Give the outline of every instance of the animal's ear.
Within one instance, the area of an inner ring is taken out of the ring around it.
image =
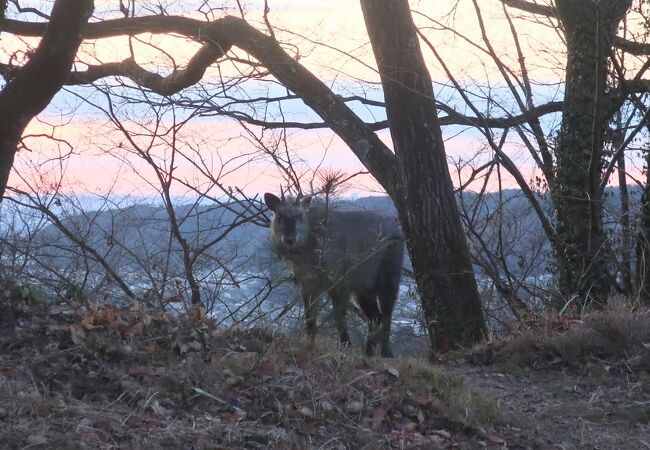
[[[312,197],[311,195],[303,197],[300,201],[300,203],[303,208],[307,208],[309,207],[311,203]]]
[[[266,205],[270,210],[275,212],[278,208],[282,202],[277,196],[271,193],[265,193],[264,196],[264,200]]]

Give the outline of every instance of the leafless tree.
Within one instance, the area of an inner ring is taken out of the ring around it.
[[[33,92],[46,103],[61,85],[98,87],[109,96],[100,108],[121,99],[126,103],[189,111],[183,121],[197,115],[226,117],[247,124],[249,136],[258,144],[274,132],[286,137],[287,131],[329,128],[341,138],[394,201],[408,239],[409,250],[433,348],[443,348],[449,343],[476,339],[482,334],[482,313],[461,223],[461,216],[471,241],[472,261],[493,283],[515,314],[527,307],[530,296],[547,297],[547,291],[528,286],[525,269],[518,270],[513,243],[523,240],[508,214],[508,197],[502,194],[503,205],[490,209],[481,204],[481,196],[465,196],[458,215],[440,127],[459,127],[479,133],[490,157],[458,184],[469,188],[480,174],[501,180],[505,173],[517,184],[533,212],[546,239],[531,243],[532,261],[540,261],[547,241],[553,251],[559,284],[554,296],[560,308],[576,303],[581,309],[604,304],[612,287],[630,294],[634,277],[643,281],[646,236],[643,209],[636,234],[633,203],[624,192],[631,175],[626,170],[633,142],[647,128],[647,36],[626,26],[627,21],[647,17],[645,1],[619,0],[613,2],[496,0],[492,3],[471,1],[462,3],[463,13],[474,12],[478,39],[453,23],[453,12],[447,18],[433,17],[425,11],[415,11],[416,28],[406,2],[361,1],[369,39],[377,64],[384,100],[326,86],[300,63],[301,48],[277,38],[268,9],[263,15],[263,32],[253,27],[239,7],[231,17],[204,4],[204,21],[177,16],[169,9],[152,16],[146,9],[122,11],[123,19],[96,19],[84,27],[83,40],[128,36],[132,43],[131,56],[121,61],[88,60],[69,72],[79,42],[71,38],[65,45],[72,54],[64,78],[51,77],[59,86]],[[148,34],[184,36],[202,45],[185,64],[177,63],[172,52],[166,54],[171,70],[162,75],[149,69],[132,46],[154,44],[142,37]],[[454,36],[483,56],[478,64],[489,65],[487,82],[468,79],[441,56],[442,44],[438,33]],[[552,33],[565,51],[542,49],[553,69],[563,77],[552,88],[536,79],[525,41],[543,38],[523,31],[532,22],[537,33]],[[1,66],[8,83],[0,95],[0,111],[15,116],[12,92],[29,87],[30,67],[41,61],[35,56],[48,42],[45,38],[25,65],[15,58]],[[620,230],[608,226],[610,213],[604,207],[604,189],[616,170],[621,193]],[[3,162],[10,165],[25,124],[38,110],[32,107],[1,134],[12,138],[2,145]],[[43,36],[48,28],[45,23],[3,19],[0,28],[18,37]],[[500,23],[508,25],[508,42],[492,34],[485,8],[501,5]],[[450,81],[435,95],[424,57],[429,54]],[[191,188],[174,164],[157,173],[160,181]],[[188,159],[185,150],[166,141],[177,161],[201,161],[205,151],[197,145]],[[315,114],[303,122],[284,113],[293,103],[303,101]],[[513,140],[536,166],[536,179],[527,175],[513,151]],[[352,104],[386,112],[387,120],[364,121]],[[306,176],[285,163],[284,176],[298,189]],[[633,234],[639,235],[639,269],[634,267],[631,249]],[[281,166],[286,155],[273,149],[264,154]],[[377,132],[390,128],[392,149],[382,142]],[[59,0],[55,4],[76,5],[79,12],[89,1]],[[38,17],[54,24],[60,20],[55,7],[49,16]],[[184,252],[188,264],[197,248],[187,245]],[[371,82],[359,81],[364,94],[373,88]],[[251,80],[266,88],[250,89]],[[214,68],[221,70],[216,76],[205,76]],[[115,79],[123,81],[112,86],[103,83]],[[171,238],[182,243],[181,232]],[[612,229],[622,238],[611,238]],[[194,191],[204,196],[204,187]]]
[[[455,87],[461,105],[471,111],[473,118],[466,118],[465,123],[479,130],[499,161],[529,200],[553,249],[558,285],[555,298],[559,309],[574,303],[580,311],[593,306],[603,306],[612,288],[630,293],[630,202],[626,187],[630,178],[624,163],[634,152],[632,143],[647,122],[647,57],[649,49],[642,24],[632,29],[626,23],[647,23],[647,2],[617,1],[595,5],[591,2],[537,2],[514,0],[502,0],[501,22],[509,28],[509,39],[489,29],[485,11],[490,5],[472,0],[479,38],[472,37],[467,29],[455,27],[453,21],[432,17],[423,12],[417,13],[431,28],[451,33],[484,56],[483,63],[492,62],[492,70],[488,70],[488,82],[467,84],[456,78],[433,44],[422,34],[422,38]],[[524,174],[511,150],[501,144],[509,130],[513,130],[519,142],[536,166],[543,189],[550,197],[552,208],[550,212],[543,208],[535,186]],[[612,240],[606,225],[604,190],[615,170],[618,175],[618,183],[621,193],[619,240]],[[539,40],[538,49],[557,73],[565,77],[555,82],[555,92],[535,79],[529,42]],[[560,50],[549,50],[549,40],[541,36],[546,33],[554,33]],[[619,263],[613,264],[615,254]]]
[[[433,348],[440,348],[462,341],[473,342],[482,336],[483,321],[479,298],[446,164],[444,148],[434,105],[430,80],[419,47],[407,44],[418,40],[407,2],[387,2],[388,9],[378,8],[371,2],[362,2],[367,28],[378,60],[388,106],[394,152],[383,143],[368,124],[364,123],[340,98],[285,51],[275,38],[271,29],[265,35],[243,19],[231,16],[208,21],[165,15],[105,20],[88,23],[83,30],[84,40],[145,33],[175,33],[203,42],[202,46],[185,67],[165,76],[149,72],[133,59],[89,66],[86,70],[69,72],[64,82],[68,84],[86,84],[108,76],[125,76],[141,87],[167,97],[200,81],[208,67],[238,47],[258,63],[249,60],[252,73],[259,72],[259,64],[284,86],[314,110],[349,147],[395,201],[406,233]],[[1,26],[5,31],[24,36],[40,36],[54,27],[59,16],[56,7],[51,14],[50,25],[4,19]],[[15,90],[29,65],[5,67],[10,79],[3,96]],[[13,133],[14,138],[3,146],[3,167],[8,174],[20,133]],[[81,9],[87,11],[92,5],[87,1],[58,1],[55,5],[65,11]],[[413,120],[424,125],[414,135],[408,131]],[[79,42],[61,45],[73,55]],[[394,28],[391,34],[383,32],[384,24]],[[396,114],[398,107],[409,114]],[[408,45],[400,49],[393,44]],[[405,51],[409,58],[400,57]]]

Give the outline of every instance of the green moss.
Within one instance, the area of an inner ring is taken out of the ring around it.
[[[650,407],[646,406],[640,407],[641,406],[636,406],[627,409],[624,415],[631,423],[636,424],[650,424]]]
[[[499,408],[496,402],[472,391],[461,378],[444,373],[424,364],[415,364],[410,363],[402,365],[400,377],[409,388],[416,393],[420,391],[432,391],[440,396],[451,412],[455,416],[466,426],[473,427],[496,423],[500,420]]]

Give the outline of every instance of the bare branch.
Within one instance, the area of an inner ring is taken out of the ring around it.
[[[636,55],[650,55],[650,43],[642,42],[636,42],[628,40],[618,36],[614,37],[613,45],[618,48],[628,53]]]
[[[556,18],[557,14],[556,8],[550,6],[538,4],[530,1],[522,0],[500,0],[503,4],[513,8],[519,9],[533,14],[537,14]],[[650,55],[650,44],[643,42],[635,42],[616,36],[613,43],[614,46],[628,53],[636,55]]]
[[[89,23],[83,33],[84,39],[95,39],[123,35],[134,35],[144,33],[176,33],[212,44],[223,51],[234,45],[244,50],[263,64],[284,85],[302,98],[305,103],[321,116],[352,150],[364,166],[369,169],[387,191],[391,191],[394,181],[394,154],[354,112],[321,81],[289,55],[272,37],[261,32],[240,18],[228,16],[209,23],[177,16],[149,16],[138,18],[125,18]],[[7,32],[29,36],[37,35],[46,25],[41,23],[37,24],[6,19],[0,25]],[[163,83],[152,77],[152,85]],[[199,58],[202,63],[210,58]]]
[[[22,7],[18,1],[16,0],[8,0],[12,3],[19,13],[31,13],[36,15],[44,19],[49,20],[50,16],[33,7]]]
[[[129,78],[139,85],[161,95],[171,95],[199,82],[208,67],[224,55],[224,49],[208,44],[204,44],[191,59],[186,68],[174,70],[171,74],[165,77],[148,71],[140,66],[131,57],[121,62],[89,66],[86,71],[71,72],[65,85],[89,84],[101,78],[109,76],[123,76]]]
[[[555,17],[557,13],[554,7],[540,4],[529,1],[523,0],[501,0],[502,3],[510,7],[518,9],[535,14],[539,14],[551,17]]]
[[[84,29],[82,36],[84,40],[105,38],[126,35],[131,36],[146,33],[158,34],[163,33],[175,33],[201,40],[202,32],[206,27],[210,26],[210,22],[206,22],[195,19],[177,16],[146,16],[144,17],[115,19],[89,23]],[[48,24],[43,22],[28,22],[5,18],[0,21],[0,27],[4,32],[29,37],[38,37],[42,36]]]
[[[3,197],[19,139],[30,120],[44,109],[63,84],[70,70],[78,47],[81,41],[80,32],[92,13],[94,3],[90,0],[57,0],[53,7],[50,21],[47,28],[43,27],[39,36],[43,36],[33,56],[23,68],[0,93],[0,167],[0,199]],[[0,27],[4,31],[2,23]]]

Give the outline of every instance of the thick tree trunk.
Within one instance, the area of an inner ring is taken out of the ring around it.
[[[605,305],[612,286],[612,281],[609,271],[612,258],[602,222],[602,200],[601,189],[603,136],[606,120],[602,105],[606,87],[607,60],[618,25],[632,0],[616,0],[596,3],[591,0],[556,0],[556,8],[565,32],[568,48],[563,121],[557,143],[557,169],[553,195],[557,211],[557,227],[559,247],[556,251],[560,292],[567,299],[574,299],[581,310],[594,306],[601,307]]]
[[[475,343],[484,335],[484,321],[478,291],[448,169],[441,131],[436,112],[431,79],[425,65],[407,0],[362,0],[361,3],[367,28],[378,65],[383,87],[391,133],[397,161],[394,186],[389,191],[396,205],[405,234],[433,350],[441,350],[451,345]]]
[[[39,45],[29,61],[8,83],[0,94],[0,202],[3,197],[21,136],[31,119],[43,110],[62,86],[69,74],[80,42],[83,29],[94,8],[92,0],[57,0],[52,9],[50,20]]]

